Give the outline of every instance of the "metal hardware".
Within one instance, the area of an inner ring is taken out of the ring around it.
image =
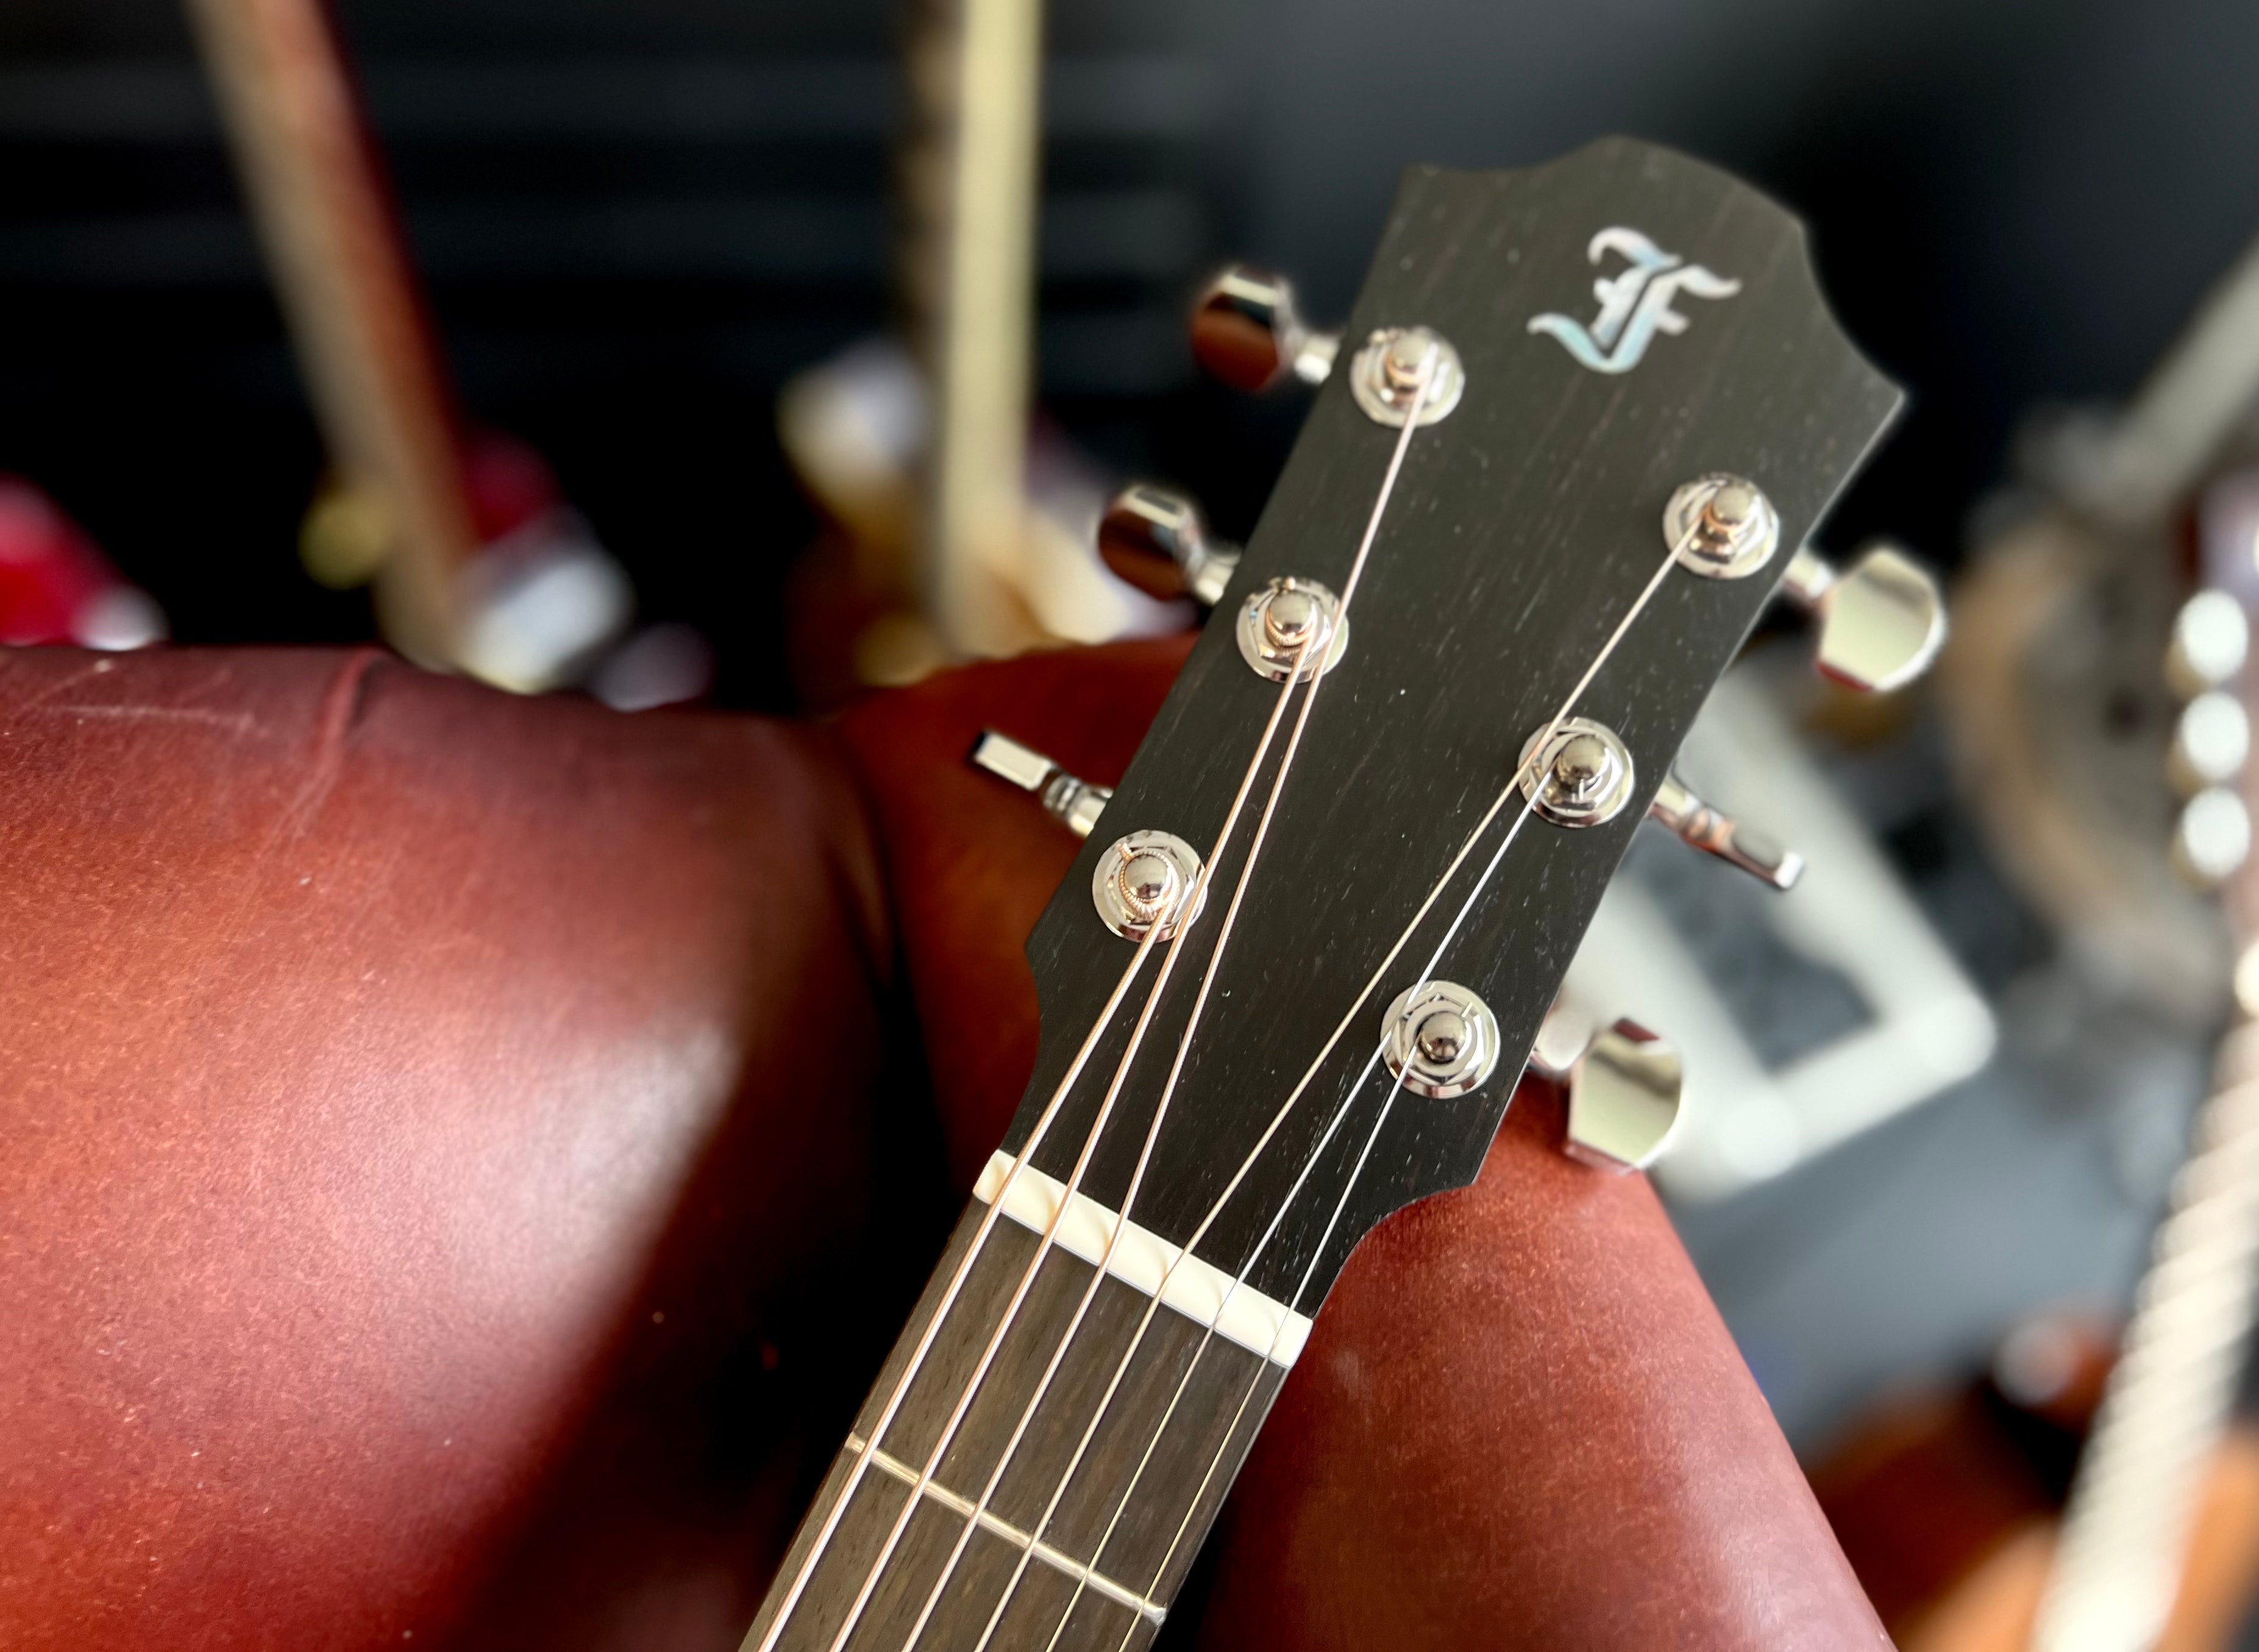
[[[1568,1123],[1564,1150],[1571,1157],[1617,1174],[1648,1167],[1664,1151],[1679,1115],[1685,1068],[1676,1050],[1668,1042],[1628,1019],[1620,1019],[1593,1038],[1568,1074]]]
[[[2173,864],[2182,875],[2200,888],[2215,887],[2240,869],[2250,852],[2252,829],[2247,807],[2234,791],[2224,787],[2212,787],[2198,792],[2184,807],[2176,824],[2170,851]]]
[[[1846,570],[1837,571],[1807,545],[1798,550],[1783,579],[1782,594],[1821,619],[1815,663],[1822,676],[1863,692],[1888,692],[1912,681],[1928,669],[1945,643],[1948,619],[1942,593],[1931,573],[1897,547],[1879,541],[1863,551]]]
[[[2232,694],[2216,687],[2198,694],[2183,708],[2176,724],[2168,758],[2168,775],[2181,795],[2191,796],[2208,787],[2227,784],[2241,772],[2249,753],[2250,721],[2241,701]]]
[[[1533,765],[1531,758],[1547,730],[1543,728],[1527,739],[1520,754],[1521,787],[1537,814],[1554,823],[1571,827],[1594,826],[1615,817],[1628,801],[1635,781],[1634,760],[1621,740],[1609,728],[1578,716],[1562,722],[1541,758]]]
[[[1527,1061],[1528,1068],[1550,1082],[1564,1083],[1597,1031],[1595,1022],[1565,992],[1556,1000],[1541,1024]]]
[[[1206,896],[1187,914],[1179,910],[1198,879],[1201,863],[1196,851],[1185,840],[1167,832],[1144,829],[1117,839],[1101,857],[1093,872],[1093,900],[1101,918],[1115,934],[1138,942],[1158,923],[1163,942],[1172,938],[1183,921],[1196,915]]]
[[[1037,797],[1045,811],[1068,827],[1079,837],[1087,837],[1114,793],[1111,787],[1088,783],[1060,768],[1051,758],[991,729],[980,735],[967,758],[973,765]]]
[[[1355,400],[1367,416],[1381,424],[1401,430],[1415,396],[1420,393],[1422,367],[1432,347],[1435,360],[1428,368],[1427,390],[1418,421],[1422,427],[1437,423],[1455,410],[1464,391],[1465,377],[1462,359],[1450,342],[1424,326],[1375,329],[1352,361],[1350,385]]]
[[[1339,603],[1331,589],[1315,580],[1289,577],[1273,580],[1248,596],[1239,613],[1235,632],[1243,658],[1259,674],[1273,681],[1286,681],[1301,659],[1300,679],[1334,669],[1346,654],[1349,642],[1349,623],[1339,617]]]
[[[2227,591],[2206,589],[2190,598],[2175,616],[2165,665],[2167,680],[2177,693],[2185,699],[2230,683],[2242,669],[2248,649],[2249,623],[2241,602]]]
[[[1404,1088],[1430,1098],[1449,1098],[1466,1093],[1480,1086],[1496,1069],[1501,1040],[1495,1017],[1481,999],[1466,988],[1447,981],[1421,983],[1399,995],[1390,1007],[1384,1023],[1383,1059]]]
[[[1650,806],[1649,815],[1694,849],[1721,858],[1778,891],[1792,888],[1805,872],[1805,858],[1760,832],[1742,826],[1703,801],[1674,775],[1666,775]]]
[[[1299,315],[1291,285],[1283,276],[1243,265],[1232,265],[1218,274],[1201,293],[1191,317],[1194,355],[1206,372],[1229,386],[1252,393],[1265,390],[1290,375],[1308,385],[1321,384],[1330,373],[1339,345],[1339,334],[1310,331]]]
[[[1111,500],[1099,523],[1097,543],[1101,559],[1116,575],[1146,594],[1164,601],[1187,597],[1210,609],[1221,598],[1241,558],[1241,547],[1210,538],[1199,509],[1188,497],[1167,489],[1140,482],[1123,489]]]
[[[1725,473],[1712,473],[1682,485],[1673,492],[1664,511],[1663,527],[1666,544],[1677,547],[1679,565],[1704,577],[1723,580],[1742,578],[1765,566],[1776,552],[1780,537],[1778,513],[1767,495],[1750,481]]]

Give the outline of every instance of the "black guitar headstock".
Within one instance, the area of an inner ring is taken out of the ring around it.
[[[1892,417],[1899,395],[1842,337],[1815,286],[1800,224],[1774,203],[1714,168],[1649,145],[1612,139],[1528,172],[1408,172],[1340,350],[1251,544],[1099,829],[1030,939],[1044,1029],[1034,1082],[1004,1146],[1041,1170],[1084,1193],[1118,1211],[1137,1177],[1136,1221],[1308,1314],[1358,1238],[1390,1209],[1472,1178],[1592,912],[1696,713],[1817,522]],[[1141,1034],[1133,1033],[1171,943],[1159,939],[1108,1016],[1137,945],[1108,928],[1094,899],[1124,865],[1122,838],[1165,832],[1208,865],[1206,894]],[[1288,690],[1294,621],[1350,595],[1328,671]],[[1432,980],[1465,990],[1422,1048],[1393,1002]],[[1266,637],[1246,605],[1272,592],[1270,675],[1251,662]],[[1382,1043],[1392,1036],[1413,1065],[1400,1086]],[[1424,419],[1406,432],[1400,407],[1416,395]],[[1111,1123],[1092,1134],[1110,1089]]]

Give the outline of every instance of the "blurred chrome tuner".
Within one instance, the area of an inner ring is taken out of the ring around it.
[[[1260,392],[1292,377],[1311,386],[1323,382],[1331,371],[1340,342],[1339,334],[1309,331],[1300,317],[1290,283],[1282,276],[1247,266],[1232,265],[1215,276],[1202,291],[1192,312],[1191,329],[1194,354],[1204,371],[1222,383],[1244,391]]]
[[[1783,594],[1821,621],[1815,665],[1823,677],[1863,692],[1888,692],[1914,680],[1932,664],[1947,637],[1947,619],[1943,597],[1932,573],[1896,546],[1879,542],[1865,548],[1847,568],[1839,572],[1808,545],[1796,552],[1783,579]]]
[[[2220,687],[2200,691],[2184,706],[2177,716],[2168,756],[2168,776],[2177,793],[2185,800],[2211,787],[2229,785],[2243,772],[2249,752],[2251,734],[2248,713],[2236,695]]]
[[[2185,879],[2200,889],[2217,887],[2240,870],[2251,853],[2252,827],[2248,808],[2235,790],[2223,785],[2203,788],[2187,801],[2176,822],[2170,852],[2171,863]]]
[[[1221,599],[1241,559],[1240,546],[1211,538],[1198,508],[1184,495],[1141,482],[1123,489],[1110,501],[1097,527],[1098,550],[1107,566],[1123,580],[1149,595],[1165,601],[1187,596],[1204,609],[1212,609]]]
[[[1037,797],[1044,809],[1080,837],[1087,837],[1112,797],[1112,787],[1091,784],[1065,771],[1050,758],[990,729],[980,733],[967,757],[970,764]]]
[[[1616,1173],[1647,1168],[1664,1152],[1679,1115],[1684,1076],[1682,1061],[1670,1043],[1627,1018],[1598,1029],[1565,999],[1557,1001],[1541,1028],[1529,1065],[1542,1076],[1565,1086],[1568,1092],[1568,1126],[1563,1150],[1580,1162]]]
[[[2165,662],[2166,681],[2181,699],[2190,700],[2232,683],[2242,670],[2248,650],[2250,627],[2242,606],[2234,595],[2223,590],[2205,590],[2190,598],[2175,616]]]
[[[1727,862],[1778,891],[1788,891],[1799,880],[1806,866],[1803,857],[1754,829],[1744,827],[1700,798],[1674,775],[1667,775],[1650,805],[1649,816],[1693,848]]]

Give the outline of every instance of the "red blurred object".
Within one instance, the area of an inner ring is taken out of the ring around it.
[[[130,649],[159,640],[165,635],[165,618],[152,598],[125,580],[99,549],[41,489],[20,478],[0,474],[0,644],[11,646],[68,643],[107,650]]]
[[[552,470],[538,451],[520,438],[499,431],[480,431],[468,437],[463,459],[464,481],[480,545],[490,545],[563,504],[563,494]]]

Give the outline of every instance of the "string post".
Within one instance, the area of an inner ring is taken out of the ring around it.
[[[1258,674],[1271,681],[1307,680],[1333,670],[1347,654],[1349,623],[1343,601],[1329,587],[1315,580],[1291,575],[1273,580],[1248,595],[1237,617],[1234,634],[1244,659]]]
[[[1672,494],[1664,513],[1663,531],[1681,566],[1705,578],[1735,580],[1752,573],[1770,563],[1779,545],[1779,518],[1771,500],[1752,481],[1730,473],[1710,473],[1681,485]]]
[[[1434,425],[1457,409],[1466,387],[1465,367],[1457,349],[1432,328],[1417,325],[1375,329],[1352,360],[1350,377],[1351,393],[1359,409],[1377,423],[1400,430],[1416,415],[1417,425]]]
[[[1101,919],[1114,934],[1138,942],[1158,929],[1160,940],[1169,940],[1206,903],[1201,858],[1185,839],[1160,830],[1141,830],[1117,838],[1100,858],[1093,873],[1093,901]]]

